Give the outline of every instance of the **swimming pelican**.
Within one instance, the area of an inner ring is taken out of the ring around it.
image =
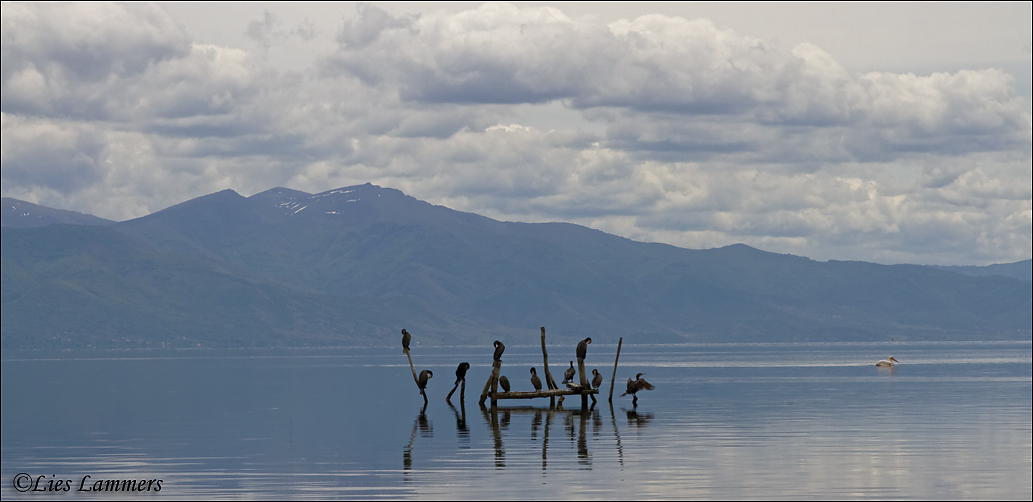
[[[881,360],[875,363],[875,366],[880,367],[893,367],[898,361],[892,356],[887,359]]]
[[[570,366],[564,373],[564,378],[562,383],[566,384],[568,382],[572,381],[576,373],[576,369],[574,368],[573,361],[570,361]]]
[[[542,384],[541,380],[538,376],[534,367],[530,368],[531,377],[530,379],[532,384],[536,391],[542,391]]]
[[[505,349],[505,345],[500,341],[496,340],[493,344],[495,348],[494,355],[494,361],[500,361],[503,353]]]

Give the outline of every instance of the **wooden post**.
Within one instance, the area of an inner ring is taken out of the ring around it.
[[[491,406],[493,410],[497,407],[497,400],[496,396],[498,392],[498,383],[501,366],[501,360],[497,360],[493,362],[493,369],[491,379]]]
[[[465,376],[462,379],[456,382],[453,388],[446,397],[446,402],[451,404],[450,399],[461,383],[462,384],[460,401],[463,402],[465,398]]]
[[[541,343],[543,355],[543,365],[546,378],[547,389],[557,389],[558,387],[549,369],[548,358],[545,341],[546,336],[545,327],[541,327]]]
[[[498,374],[499,376],[501,365],[501,361],[493,361],[493,369],[491,374],[485,385],[480,398],[479,405],[484,406],[485,401],[489,395],[489,393],[494,394],[497,390]],[[492,405],[495,405],[496,400],[493,396],[492,401]]]
[[[608,401],[612,404],[612,398],[615,381],[615,377],[620,353],[622,344],[622,336],[619,340],[618,347],[616,354],[613,372],[611,379],[611,384]]]
[[[545,341],[546,333],[544,325],[541,329],[541,343],[543,354],[543,365],[546,381],[547,388],[551,390],[558,388],[550,372],[548,364],[548,356]],[[550,407],[555,408],[555,396],[550,396]]]
[[[486,399],[489,393],[492,380],[492,376],[490,373],[489,378],[484,387],[479,401],[479,405],[483,407]]]
[[[580,385],[582,389],[591,388],[588,382],[587,377],[585,373],[585,364],[583,358],[578,358],[578,369]],[[587,394],[583,393],[581,395],[581,406],[582,410],[587,410],[588,406],[588,398]]]
[[[414,380],[417,384],[418,386],[418,377],[416,372],[415,371],[413,363],[411,359],[411,355],[410,355],[408,350],[405,351],[405,352],[409,361],[412,373]]]

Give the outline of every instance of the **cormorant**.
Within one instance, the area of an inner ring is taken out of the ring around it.
[[[542,384],[541,380],[538,376],[534,367],[530,367],[531,378],[531,382],[536,391],[542,391]]]
[[[411,335],[404,329],[401,330],[402,335],[402,339],[403,353],[408,353],[411,340]]]
[[[630,377],[627,382],[627,391],[619,397],[622,397],[628,394],[632,394],[634,399],[632,400],[637,402],[637,392],[643,390],[654,390],[655,386],[649,383],[640,377],[645,373],[638,373],[633,381]]]
[[[510,392],[510,383],[507,377],[503,375],[499,377],[499,384],[502,388],[504,392]]]
[[[496,340],[493,344],[495,348],[494,355],[494,361],[500,361],[503,353],[505,349],[505,345],[500,341]]]
[[[570,366],[564,373],[564,379],[562,383],[566,384],[568,382],[573,381],[573,379],[576,374],[576,370],[574,367],[573,361],[570,361]]]
[[[599,373],[597,369],[593,369],[592,372],[594,376],[591,382],[592,388],[598,389],[602,383],[603,377],[601,373]]]
[[[578,358],[582,360],[586,358],[587,352],[587,345],[591,343],[592,339],[588,337],[581,341],[577,343],[576,354]]]
[[[455,373],[457,378],[456,384],[458,384],[465,379],[466,371],[470,368],[470,364],[467,362],[463,362],[459,364]]]
[[[424,389],[425,389],[429,379],[433,377],[432,371],[428,370],[422,370],[419,375],[418,381],[418,385],[422,394],[424,394]]]

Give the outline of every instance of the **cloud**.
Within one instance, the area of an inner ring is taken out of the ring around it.
[[[60,123],[20,118],[3,113],[2,118],[2,151],[3,179],[6,184],[44,187],[63,193],[73,192],[82,186],[98,182],[103,176],[102,158],[107,145],[103,133],[76,123]]]
[[[558,9],[491,4],[460,12],[395,15],[365,3],[337,27],[336,44],[308,71],[281,71],[250,51],[306,47],[291,41],[316,36],[312,22],[289,28],[270,11],[240,25],[243,47],[201,44],[160,7],[132,4],[4,4],[1,104],[3,115],[3,194],[120,220],[141,215],[228,187],[248,195],[278,185],[314,192],[367,181],[396,188],[424,200],[509,221],[571,221],[637,239],[697,248],[744,242],[765,249],[822,258],[939,263],[975,263],[1027,259],[1031,251],[1031,118],[1010,74],[993,68],[920,75],[884,72],[853,74],[822,48],[806,42],[788,49],[703,20],[651,15],[606,24],[568,16]]]
[[[486,4],[477,9],[456,14],[397,18],[373,6],[363,6],[342,31],[340,52],[323,63],[327,72],[345,72],[370,84],[396,89],[402,100],[418,103],[487,104],[540,103],[561,99],[576,110],[613,109],[613,113],[588,115],[611,123],[612,139],[645,150],[755,149],[787,139],[783,131],[799,138],[801,128],[815,128],[819,137],[829,127],[840,127],[842,148],[817,150],[814,160],[840,156],[875,159],[903,152],[950,148],[956,153],[1011,148],[1030,140],[1030,121],[1010,75],[994,69],[921,76],[877,73],[854,77],[818,46],[804,43],[787,52],[773,45],[718,27],[709,21],[649,15],[604,26],[590,21],[574,21],[552,8],[521,8],[507,4]]]
[[[103,91],[109,81],[136,77],[148,71],[154,64],[187,55],[190,51],[189,37],[162,9],[148,5],[138,4],[15,4],[5,5],[3,20],[2,79],[3,111],[88,116],[98,107],[103,107],[102,100],[90,99],[91,94]]]

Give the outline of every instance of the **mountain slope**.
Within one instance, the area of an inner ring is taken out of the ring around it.
[[[55,209],[7,197],[3,197],[0,206],[0,226],[19,228],[30,228],[44,226],[57,223],[64,224],[91,225],[107,225],[113,223],[113,221],[86,214],[71,211]]]
[[[539,326],[548,326],[551,336],[568,341],[590,336],[645,341],[728,341],[869,340],[912,337],[937,338],[1029,338],[1033,321],[1029,283],[1003,277],[973,277],[921,266],[885,266],[859,262],[816,262],[807,258],[763,252],[743,245],[707,250],[689,250],[661,244],[640,243],[576,225],[559,223],[531,224],[502,222],[425,203],[394,190],[366,184],[314,194],[279,188],[248,197],[225,191],[194,199],[153,214],[104,228],[118,237],[91,237],[109,244],[107,268],[96,270],[97,256],[70,251],[76,238],[71,227],[54,226],[46,236],[69,256],[33,259],[29,250],[46,244],[26,230],[4,229],[4,345],[13,334],[30,338],[45,327],[21,328],[7,316],[45,302],[68,303],[62,283],[85,289],[92,283],[111,283],[92,311],[119,318],[157,308],[145,317],[169,327],[158,331],[172,335],[188,329],[204,333],[201,343],[226,346],[353,343],[357,341],[393,344],[402,326],[430,341],[480,343],[505,335],[533,343]],[[30,284],[50,284],[53,289],[16,304],[8,291],[24,291]],[[120,310],[117,291],[128,291],[146,305]],[[158,276],[182,278],[173,288],[156,281]],[[194,325],[171,322],[198,310]],[[212,281],[214,294],[198,294]],[[132,329],[146,330],[143,319]]]

